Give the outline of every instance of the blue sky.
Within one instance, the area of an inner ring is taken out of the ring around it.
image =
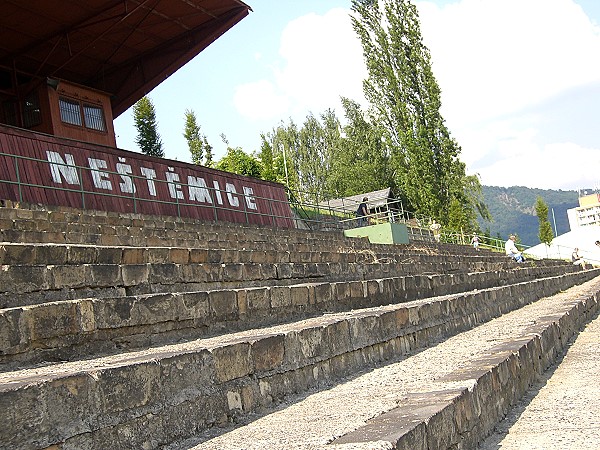
[[[433,71],[442,90],[442,113],[453,136],[462,147],[461,157],[470,173],[478,173],[485,185],[504,186],[523,185],[531,187],[561,189],[600,187],[600,29],[600,0],[439,0],[435,1],[415,1],[420,11],[423,40],[431,51]],[[241,147],[248,153],[259,150],[261,134],[292,118],[299,125],[310,112],[317,116],[328,108],[335,108],[340,118],[339,95],[363,102],[361,82],[366,75],[360,46],[348,20],[350,0],[247,0],[253,12],[148,95],[156,106],[158,126],[167,158],[190,161],[189,151],[182,135],[185,109],[194,109],[203,132],[214,147],[217,160],[224,154],[226,147],[219,136],[224,133],[232,147]],[[128,110],[114,121],[119,148],[137,151],[132,111]]]

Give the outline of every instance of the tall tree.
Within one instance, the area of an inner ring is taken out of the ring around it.
[[[384,137],[389,148],[395,181],[415,211],[438,218],[444,223],[449,223],[448,213],[452,200],[456,199],[456,193],[460,192],[462,181],[465,175],[464,166],[458,159],[460,148],[447,129],[440,112],[441,103],[439,87],[432,72],[429,51],[422,41],[417,8],[408,0],[356,0],[352,0],[352,10],[356,13],[352,18],[354,28],[360,38],[369,75],[363,84],[364,92],[384,132]]]
[[[538,196],[536,200],[535,209],[539,222],[539,231],[538,236],[541,242],[547,245],[550,245],[554,237],[551,225],[548,219],[549,210],[548,206],[541,196]]]
[[[164,157],[164,151],[162,145],[162,141],[157,130],[157,125],[155,109],[153,104],[147,96],[144,96],[134,104],[133,112],[135,125],[138,133],[135,141],[143,153],[151,156]]]
[[[368,118],[357,102],[346,98],[342,98],[342,105],[345,111],[346,123],[342,128],[342,133],[331,145],[331,168],[328,178],[329,189],[333,197],[343,197],[395,186],[389,161],[389,153],[385,144],[382,139],[384,130]]]
[[[203,146],[205,157],[205,166],[211,168],[214,166],[213,155],[213,147],[209,144],[207,139],[204,135],[203,142]]]
[[[189,150],[191,154],[192,161],[194,164],[201,165],[203,161],[204,153],[204,143],[205,137],[201,135],[200,127],[197,123],[195,112],[189,109],[186,109],[184,117],[185,117],[185,123],[183,135],[187,141]]]
[[[317,118],[311,113],[306,118],[302,128],[299,133],[299,145],[296,152],[294,162],[297,170],[301,188],[310,198],[312,202],[317,203],[326,198],[326,178],[329,170],[330,162],[327,145],[326,146],[324,128]]]
[[[275,176],[276,180],[285,183],[289,189],[293,191],[298,198],[302,198],[300,191],[299,177],[296,163],[299,144],[299,133],[296,125],[291,119],[288,125],[282,123],[273,129],[271,132],[261,135],[262,142],[259,157],[263,164],[274,171],[269,176]]]

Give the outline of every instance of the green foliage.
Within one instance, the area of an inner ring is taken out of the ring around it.
[[[557,235],[570,231],[566,210],[578,206],[578,194],[574,191],[548,190],[529,188],[521,186],[509,187],[482,186],[482,191],[484,200],[489,209],[491,217],[489,221],[480,220],[480,227],[489,227],[493,235],[498,235],[505,239],[512,232],[517,231],[526,245],[532,246],[539,243],[539,222],[535,214],[535,203],[538,196],[542,197],[551,211],[552,225],[556,224]]]
[[[329,148],[327,147],[325,135],[326,130],[316,117],[309,113],[298,135],[298,147],[293,159],[294,165],[298,175],[300,185],[305,192],[310,193],[311,199],[315,204],[326,198],[327,191],[326,186],[326,178],[330,168]]]
[[[537,196],[535,207],[536,215],[539,220],[539,231],[538,236],[541,242],[550,245],[554,237],[550,223],[548,219],[548,215],[549,211],[548,206],[544,201],[541,196]]]
[[[394,175],[394,183],[406,197],[410,206],[416,212],[437,218],[443,223],[448,224],[450,207],[471,209],[476,208],[476,199],[469,198],[469,192],[465,192],[465,168],[458,158],[460,148],[447,129],[440,113],[441,101],[439,87],[432,72],[429,51],[422,41],[417,8],[408,0],[382,0],[381,6],[378,0],[364,1],[352,0],[352,9],[355,14],[352,18],[354,28],[360,38],[369,75],[363,84],[365,95],[370,103],[377,122],[383,131],[383,137],[388,148],[389,159]],[[463,210],[459,222],[467,221],[470,227],[476,227],[475,214]],[[452,221],[459,220],[454,214]]]
[[[147,155],[159,157],[164,157],[164,152],[162,146],[162,142],[157,130],[156,114],[154,106],[149,98],[144,96],[134,104],[133,110],[134,116],[134,122],[138,133],[135,141],[143,153]]]
[[[194,164],[201,165],[204,154],[204,144],[203,137],[200,132],[200,127],[197,123],[196,115],[193,110],[186,109],[185,114],[185,126],[183,135],[187,141],[189,150],[191,154],[191,159]]]
[[[260,178],[261,174],[261,166],[259,161],[254,157],[245,153],[241,148],[233,148],[229,147],[226,154],[216,165],[216,169],[242,175]]]
[[[214,167],[213,154],[212,149],[213,151],[213,148],[208,142],[206,137],[204,135],[203,142],[203,149],[205,156],[205,166],[210,168]]]
[[[343,197],[390,187],[394,188],[392,170],[390,165],[387,149],[382,139],[383,131],[378,125],[373,123],[367,118],[357,102],[342,97],[342,104],[344,109],[347,124],[343,127],[343,135],[338,135],[331,146],[331,169],[327,179],[328,190],[334,198]]]
[[[291,189],[297,193],[299,189],[299,179],[297,171],[294,167],[294,155],[297,153],[299,144],[298,131],[296,126],[291,120],[289,125],[280,124],[269,133],[261,134],[261,150],[258,156],[263,166],[263,176],[267,179],[284,183]]]

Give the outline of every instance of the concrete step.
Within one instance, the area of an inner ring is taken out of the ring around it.
[[[538,301],[424,349],[411,352],[409,357],[395,358],[385,365],[357,373],[335,384],[317,387],[308,392],[285,399],[280,403],[225,427],[213,428],[190,439],[167,446],[171,450],[295,449],[300,450],[359,450],[394,449],[398,450],[475,449],[528,390],[562,354],[570,339],[599,312],[600,278]],[[565,380],[555,387],[554,403],[537,403],[536,420],[529,425],[529,434],[517,433],[500,442],[512,449],[571,448],[592,449],[598,440],[593,423],[596,418],[589,414],[598,402],[597,390],[588,386],[596,380],[581,378],[574,396],[587,395],[578,411],[565,404]],[[499,440],[486,441],[485,449],[499,449]],[[581,418],[581,422],[565,423],[565,414]],[[577,433],[572,440],[568,436],[575,429]]]
[[[517,270],[508,263],[493,263],[479,264],[475,267],[467,267],[458,263],[422,263],[418,265],[405,263],[305,263],[247,264],[240,263],[222,264],[213,263],[195,264],[98,264],[31,266],[13,266],[5,265],[0,273],[0,308],[11,308],[39,304],[52,301],[68,300],[99,297],[103,298],[154,293],[187,292],[202,290],[229,289],[269,286],[286,286],[296,283],[314,283],[326,281],[355,281],[368,280],[398,275],[410,275],[420,273],[431,275],[440,273],[455,274],[475,272]],[[572,267],[559,265],[539,267],[554,267],[562,272],[573,271]]]
[[[133,214],[118,214],[110,212],[61,208],[57,210],[43,209],[36,205],[24,205],[19,208],[0,207],[0,242],[28,243],[55,243],[88,245],[152,247],[153,246],[217,248],[241,249],[246,245],[255,250],[271,250],[274,244],[280,247],[288,245],[288,251],[304,251],[303,246],[311,247],[342,245],[354,249],[373,249],[389,247],[385,245],[370,244],[367,239],[346,238],[341,231],[311,231],[295,229],[281,229],[234,224],[223,222],[199,222],[191,219]],[[469,255],[490,253],[485,250],[477,252],[469,246],[446,244],[429,244],[425,242],[419,242],[407,247],[418,247],[420,253],[430,251],[436,254],[462,254]]]
[[[216,426],[247,417],[252,413],[286,399],[289,395],[325,385],[366,367],[406,355],[493,318],[585,281],[596,273],[580,271],[567,274],[466,293],[322,316],[290,323],[112,356],[51,365],[0,374],[0,441],[6,449],[44,448],[57,444],[62,448],[156,448],[185,439]],[[510,382],[526,385],[527,363],[537,371],[598,306],[596,299],[572,295],[570,306],[560,303],[560,327],[555,326],[555,311],[546,306],[527,330],[532,343],[516,350],[504,344],[472,367],[462,356],[468,370],[451,372],[480,380],[476,399],[464,385],[449,393],[450,384],[458,382],[451,376],[429,392],[445,391],[445,403],[438,399],[426,409],[412,397],[413,413],[423,412],[424,423],[408,420],[416,426],[409,428],[404,414],[396,415],[404,420],[403,433],[415,442],[423,435],[426,442],[452,442],[457,431],[447,438],[441,432],[446,418],[454,416],[454,404],[463,405],[459,432],[478,431],[477,424],[489,421],[486,414],[500,413],[505,402],[503,395],[514,387]],[[505,362],[495,372],[488,367],[499,362],[499,352],[504,352]],[[360,427],[345,427],[344,431],[328,437],[338,437]],[[325,425],[327,418],[315,417],[314,423]],[[497,395],[489,403],[484,394],[490,393]],[[443,358],[435,361],[435,367],[443,366]],[[515,352],[527,358],[515,361]],[[539,356],[529,349],[544,349]],[[346,398],[346,406],[355,404]],[[278,448],[266,444],[262,448]]]
[[[542,260],[519,265],[507,258],[494,255],[459,255],[449,256],[424,252],[402,246],[386,246],[372,250],[357,251],[341,247],[334,251],[321,250],[303,251],[268,251],[158,247],[149,248],[55,244],[0,244],[0,308],[12,308],[55,301],[93,297],[103,298],[164,292],[185,292],[223,288],[231,289],[263,286],[268,284],[280,286],[303,282],[366,280],[400,275],[450,273],[454,274],[485,271],[563,266],[565,271],[576,270],[573,266],[562,261]]]
[[[35,305],[0,309],[0,372],[17,366],[30,365],[45,361],[72,360],[100,353],[108,354],[222,333],[269,325],[305,318],[319,314],[410,301],[435,295],[453,294],[565,274],[563,266],[514,270],[468,273],[460,276],[452,274],[422,275],[383,278],[370,280],[302,283],[285,286],[269,286],[246,288],[182,291],[180,285],[171,285],[160,293],[55,301]]]
[[[596,450],[600,448],[600,435],[597,431],[600,417],[600,385],[592,380],[600,380],[600,364],[598,364],[598,350],[600,346],[600,315],[596,315],[594,319],[570,341],[565,356],[557,361],[543,375],[511,409],[506,416],[494,429],[493,433],[480,444],[480,450],[512,450],[533,449],[556,450],[572,449],[583,450]]]
[[[186,264],[191,263],[270,263],[293,262],[309,263],[334,262],[406,262],[410,263],[456,261],[466,264],[507,261],[497,254],[430,254],[405,246],[395,245],[375,246],[371,249],[357,250],[351,247],[331,246],[320,244],[310,247],[306,245],[301,247],[289,245],[272,245],[272,249],[240,248],[242,249],[220,248],[213,246],[173,247],[169,246],[149,247],[111,246],[94,245],[22,243],[0,243],[0,265],[44,265],[93,264],[123,264],[168,263]]]

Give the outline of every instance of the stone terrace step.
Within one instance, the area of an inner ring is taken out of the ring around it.
[[[357,251],[345,248],[332,248],[321,245],[320,250],[304,251],[257,251],[228,249],[156,247],[152,248],[89,246],[62,244],[27,244],[9,243],[0,245],[0,308],[17,307],[55,301],[93,297],[101,298],[174,291],[184,292],[222,288],[242,288],[269,285],[286,285],[303,282],[367,280],[397,275],[475,272],[515,268],[564,265],[565,271],[575,270],[572,265],[551,260],[533,261],[520,266],[507,258],[494,255],[444,255],[399,245],[374,246],[374,250]]]
[[[496,254],[468,254],[430,253],[403,245],[375,245],[370,249],[357,250],[353,248],[344,248],[334,245],[305,246],[301,249],[288,245],[283,247],[274,245],[271,250],[259,250],[247,248],[237,249],[210,247],[173,247],[169,246],[149,247],[82,245],[48,243],[0,243],[0,265],[33,265],[106,264],[177,263],[181,264],[196,263],[267,263],[290,262],[312,263],[331,262],[356,262],[367,263],[385,260],[385,262],[417,262],[455,260],[466,263],[507,261],[508,259]]]
[[[45,448],[55,444],[65,448],[156,448],[193,435],[283,400],[286,396],[328,383],[370,365],[401,356],[490,319],[589,279],[595,272],[581,271],[559,276],[462,294],[324,316],[303,321],[137,352],[0,374],[0,441],[5,449]],[[452,414],[453,404],[465,405],[458,432],[465,433],[482,423],[481,408],[488,405],[504,405],[503,398],[486,403],[485,394],[491,391],[488,379],[499,386],[508,379],[525,384],[519,376],[506,377],[508,367],[515,372],[520,367],[510,356],[512,347],[505,357],[511,361],[500,370],[484,377],[474,397],[463,387],[446,396],[447,403],[436,402],[426,424],[416,426],[414,431],[404,424],[405,435],[435,439],[446,439],[429,430]],[[551,326],[553,340],[546,335],[518,352],[538,357],[536,352],[527,353],[532,346],[550,351],[540,356],[543,363],[549,360],[584,318],[597,311],[597,301],[578,299],[568,311],[559,327]],[[547,311],[533,323],[548,324]],[[468,372],[484,374],[478,365]],[[501,413],[503,407],[493,407],[490,413]],[[318,423],[326,423],[325,418],[317,418]],[[480,407],[468,410],[470,403]],[[534,327],[530,332],[535,334],[540,331]],[[356,427],[344,429],[345,434]]]
[[[288,251],[305,251],[325,245],[329,248],[337,245],[356,250],[363,249],[375,250],[389,248],[389,245],[370,244],[367,239],[347,238],[339,231],[334,232],[281,229],[233,224],[225,222],[201,222],[189,219],[160,216],[147,216],[136,214],[119,214],[101,211],[61,208],[57,210],[45,209],[38,210],[36,205],[24,205],[34,209],[10,208],[0,208],[0,242],[27,243],[57,243],[114,246],[216,248],[241,250],[245,245],[254,250],[265,250],[282,249],[286,245]],[[420,242],[405,248],[418,248],[418,252],[429,251],[438,254],[485,254],[489,251],[476,252],[469,246],[461,246],[445,244],[429,244]]]
[[[282,237],[294,244],[309,243],[321,240],[335,240],[357,244],[362,240],[345,238],[341,232],[319,232],[303,230],[293,230],[254,226],[224,222],[208,222],[164,216],[148,216],[136,214],[119,214],[100,211],[82,210],[59,211],[6,208],[0,208],[0,241],[15,242],[35,242],[80,243],[109,245],[156,246],[167,239],[180,241],[176,246],[182,246],[181,242],[191,245],[206,242],[216,242],[229,243],[238,249],[240,243],[267,243]]]
[[[439,295],[452,294],[565,274],[564,266],[547,267],[462,274],[419,275],[344,282],[345,281],[294,284],[287,286],[267,286],[251,288],[221,289],[184,292],[180,289],[164,289],[165,293],[56,301],[30,306],[0,309],[0,370],[8,370],[14,366],[57,360],[71,360],[99,353],[112,353],[183,340],[187,340],[218,333],[276,324],[317,314],[403,302]]]
[[[230,450],[243,448],[249,450],[265,449],[330,450],[342,449],[365,450],[384,449],[413,450],[475,448],[488,435],[516,401],[563,352],[570,338],[600,311],[600,279],[596,279],[526,306],[405,358],[398,358],[388,365],[353,375],[337,385],[288,400],[276,408],[265,410],[261,416],[253,416],[234,429],[212,429],[185,442],[169,446],[169,450]]]

